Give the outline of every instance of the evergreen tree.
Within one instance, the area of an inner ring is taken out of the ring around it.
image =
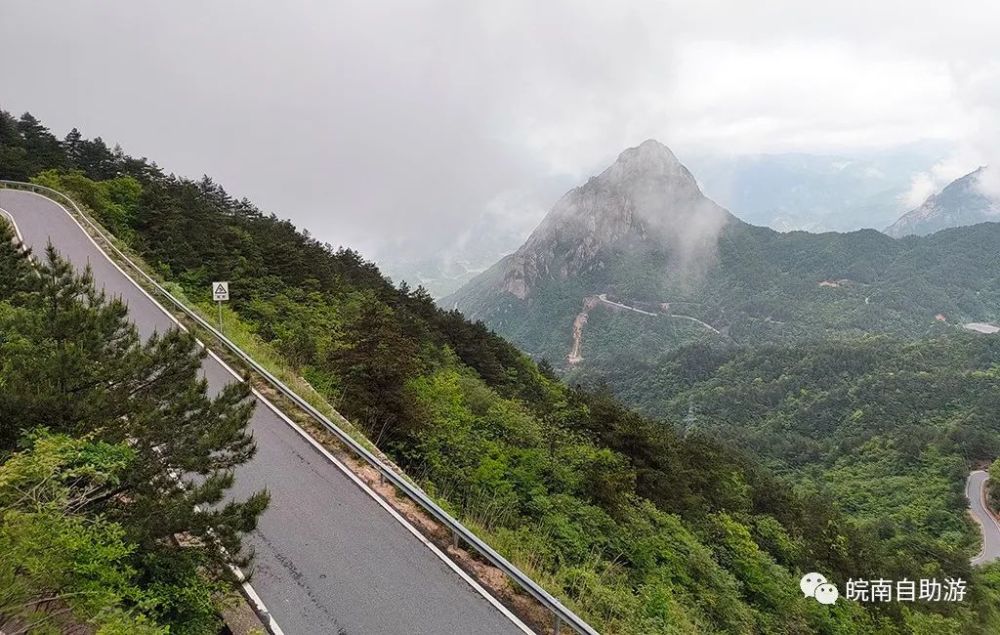
[[[255,446],[246,428],[253,406],[248,383],[231,383],[214,398],[206,396],[207,384],[197,376],[203,355],[192,336],[173,329],[142,344],[134,327],[128,322],[125,304],[96,290],[89,271],[79,274],[49,246],[36,275],[24,276],[27,290],[14,297],[0,297],[10,307],[0,314],[0,357],[3,361],[3,380],[0,384],[0,450],[11,450],[21,433],[39,427],[132,447],[138,457],[121,478],[119,486],[101,501],[103,513],[124,526],[130,538],[150,553],[169,559],[180,556],[169,538],[180,533],[201,538],[203,548],[189,566],[213,566],[219,572],[224,559],[218,545],[238,554],[240,534],[253,528],[257,516],[267,504],[267,493],[258,493],[246,501],[217,506],[233,480],[233,469],[253,456]],[[0,244],[0,263],[17,263],[16,246],[7,240]]]
[[[32,272],[30,261],[30,250],[24,247],[17,239],[11,226],[0,217],[0,242],[3,246],[0,250],[0,301],[4,298],[11,298],[16,294],[24,292],[27,288],[28,278]]]
[[[342,407],[365,425],[374,439],[395,438],[406,427],[408,414],[412,414],[413,408],[405,388],[406,382],[417,370],[417,349],[414,343],[404,336],[391,308],[382,303],[372,293],[362,293],[352,305],[343,327],[343,334],[338,346],[331,353],[330,360],[343,383]]]
[[[60,141],[36,118],[26,111],[16,125],[21,135],[29,164],[29,174],[34,174],[44,169],[59,168],[65,167],[65,158]]]
[[[0,110],[0,178],[15,180],[25,180],[30,176],[31,172],[23,137],[18,129],[18,121],[8,113]]]
[[[118,172],[114,154],[99,136],[91,140],[81,141],[78,146],[79,150],[77,160],[79,169],[83,171],[90,179],[99,180],[114,178]]]
[[[73,127],[63,141],[62,145],[65,151],[67,164],[72,168],[76,169],[80,167],[81,145],[83,140],[82,135],[77,128]]]

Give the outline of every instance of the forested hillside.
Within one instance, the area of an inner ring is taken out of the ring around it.
[[[801,489],[838,502],[844,512],[894,546],[897,553],[929,554],[926,566],[960,567],[979,533],[966,515],[964,484],[971,465],[984,465],[1000,454],[1000,338],[969,333],[954,333],[946,336],[910,341],[880,336],[830,340],[795,346],[768,345],[756,348],[695,346],[671,353],[650,366],[625,368],[600,378],[647,414],[684,422],[689,432],[727,438],[763,458],[771,470],[799,481]]]
[[[605,633],[792,633],[995,632],[1000,626],[1000,583],[992,572],[971,572],[966,559],[972,549],[967,532],[949,544],[948,558],[911,549],[873,525],[848,516],[822,492],[801,491],[731,445],[698,431],[688,434],[625,409],[605,393],[571,389],[482,325],[436,307],[424,290],[393,285],[357,253],[323,244],[286,222],[230,195],[207,177],[194,183],[73,132],[61,142],[29,115],[18,119],[0,114],[0,178],[32,179],[68,192],[191,298],[206,299],[211,279],[231,280],[232,307],[246,324],[432,493],[497,547]],[[874,610],[849,601],[828,608],[802,596],[797,580],[804,571],[822,571],[834,580],[902,573],[917,579],[935,566],[949,575],[971,578],[972,597],[965,603],[916,604],[898,609]],[[677,383],[680,398],[694,385]],[[710,429],[708,411],[697,418]]]
[[[458,302],[460,307],[493,323],[531,353],[563,366],[572,344],[572,326],[587,297],[603,292],[619,302],[650,308],[657,316],[644,316],[607,310],[594,311],[585,333],[582,350],[583,364],[603,373],[619,364],[646,361],[663,351],[697,341],[739,343],[802,341],[821,336],[882,333],[913,337],[952,331],[968,322],[1000,323],[1000,222],[947,230],[928,236],[895,240],[871,229],[845,234],[778,233],[769,229],[738,223],[728,226],[719,236],[717,257],[710,272],[695,281],[673,281],[662,272],[669,270],[670,255],[662,251],[621,252],[602,255],[600,267],[581,276],[540,281],[526,301],[506,293]],[[683,323],[678,314],[696,318],[721,331],[721,335]],[[641,340],[646,346],[631,348],[629,343]]]

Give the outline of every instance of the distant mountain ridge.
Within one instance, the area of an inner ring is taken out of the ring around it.
[[[967,226],[985,222],[1000,222],[1000,201],[986,194],[981,187],[981,178],[986,168],[981,167],[976,170],[952,182],[939,193],[931,196],[919,207],[905,214],[885,230],[888,235],[898,238],[909,235],[924,236],[946,228]]]
[[[847,155],[794,153],[729,155],[725,154],[694,154],[685,158],[686,165],[696,176],[703,192],[746,222],[782,231],[851,231],[863,228],[880,229],[890,224],[906,211],[900,199],[911,189],[913,175],[927,171],[954,151],[946,144],[924,141],[886,149]]]
[[[593,370],[636,362],[648,363],[683,344],[698,341],[749,343],[763,341],[800,341],[833,333],[892,333],[912,336],[971,322],[996,323],[1000,318],[1000,224],[978,231],[956,230],[915,241],[897,241],[875,230],[835,233],[777,232],[743,222],[703,195],[691,173],[659,142],[649,141],[623,152],[610,168],[563,196],[518,251],[503,259],[440,303],[486,323],[530,354],[566,368]],[[614,306],[655,307],[642,312],[614,310]],[[611,301],[589,306],[602,293]]]

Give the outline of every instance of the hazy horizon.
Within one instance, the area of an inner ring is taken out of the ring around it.
[[[29,110],[61,136],[74,126],[185,177],[211,176],[231,191],[299,224],[326,242],[352,246],[374,259],[436,255],[479,228],[486,212],[523,234],[565,191],[606,167],[625,148],[654,137],[687,158],[796,153],[854,158],[929,140],[952,149],[927,169],[912,173],[906,200],[917,200],[985,162],[998,144],[1000,64],[992,43],[1000,13],[924,2],[874,6],[861,2],[822,7],[789,2],[769,7],[688,6],[678,3],[477,5],[433,1],[380,7],[305,2],[276,8],[266,3],[174,3],[163,5],[86,1],[56,6],[15,0],[0,8],[0,50],[8,59],[30,60],[0,70],[0,106],[17,114]]]

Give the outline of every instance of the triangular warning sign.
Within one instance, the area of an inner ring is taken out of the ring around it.
[[[219,284],[216,289],[215,292],[217,294],[225,294],[227,291],[225,287],[221,284]]]

